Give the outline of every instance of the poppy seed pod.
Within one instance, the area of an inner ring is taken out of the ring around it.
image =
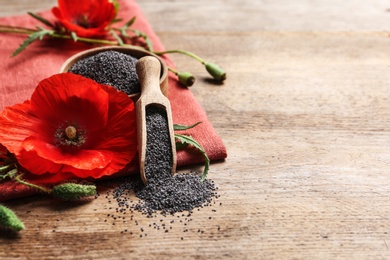
[[[191,73],[189,72],[178,72],[177,75],[179,79],[179,82],[183,85],[189,87],[193,85],[195,81],[195,79]]]
[[[55,185],[51,191],[51,194],[55,197],[67,200],[75,200],[91,196],[94,196],[96,193],[96,186],[94,185],[85,185],[73,183],[63,183],[65,184]]]
[[[24,225],[18,218],[13,211],[8,208],[4,206],[0,205],[0,226],[7,229],[11,229],[16,231],[20,231],[24,229],[25,228]]]
[[[206,69],[213,78],[219,81],[224,81],[226,79],[226,75],[225,71],[216,64],[212,63],[205,63],[205,65]]]

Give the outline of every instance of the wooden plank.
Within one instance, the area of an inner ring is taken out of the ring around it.
[[[178,67],[193,72],[198,79],[192,90],[205,109],[211,121],[227,146],[229,155],[226,162],[212,164],[209,176],[217,184],[219,197],[212,207],[207,207],[193,213],[190,222],[174,217],[148,219],[136,213],[137,224],[129,219],[114,219],[116,203],[105,196],[110,187],[100,187],[101,196],[87,204],[64,204],[42,196],[37,196],[8,203],[26,224],[27,229],[15,238],[0,236],[0,257],[62,258],[136,258],[203,259],[214,258],[249,259],[314,258],[383,259],[390,258],[390,190],[389,167],[390,123],[389,64],[390,40],[387,33],[388,3],[379,0],[365,3],[356,0],[346,3],[319,0],[310,5],[307,1],[253,2],[216,1],[211,4],[205,1],[161,1],[145,0],[139,2],[167,49],[187,49],[221,65],[228,73],[228,78],[223,85],[217,85],[207,79],[203,66],[181,55],[172,55]],[[29,5],[19,6],[8,1],[0,0],[8,14],[29,9]],[[160,223],[160,219],[171,228],[167,234],[154,228],[153,223]],[[37,7],[52,6],[49,2],[38,0]]]

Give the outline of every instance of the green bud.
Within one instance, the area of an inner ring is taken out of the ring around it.
[[[220,68],[217,64],[211,63],[205,63],[205,66],[210,75],[215,79],[222,82],[223,81],[226,79],[226,74],[224,70]]]
[[[16,231],[20,231],[24,229],[25,227],[24,225],[15,214],[13,211],[6,207],[2,205],[0,205],[0,226],[4,228],[11,229]]]
[[[191,73],[187,72],[178,72],[177,75],[179,79],[179,82],[183,85],[188,87],[193,85],[195,81],[195,79]]]
[[[92,196],[96,194],[96,186],[94,185],[86,185],[71,183],[65,183],[53,187],[52,191],[51,189],[51,194],[55,197],[60,198],[66,200],[75,200],[80,199],[86,197]]]

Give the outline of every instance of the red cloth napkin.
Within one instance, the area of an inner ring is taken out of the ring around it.
[[[92,46],[65,40],[54,40],[50,39],[33,43],[24,51],[16,57],[10,57],[14,50],[27,38],[23,35],[9,34],[0,34],[0,56],[1,60],[0,67],[0,109],[23,101],[30,98],[34,89],[41,80],[57,73],[62,63],[72,55]],[[178,84],[176,78],[171,74],[169,80],[169,98],[171,103],[174,123],[188,125],[201,121],[202,123],[194,128],[183,133],[190,135],[203,146],[211,161],[226,159],[227,154],[225,146],[208,119],[204,111],[191,92]],[[119,17],[126,21],[134,16],[138,17],[133,27],[146,33],[153,43],[155,50],[164,50],[163,46],[149,24],[135,0],[122,0],[120,6]],[[31,195],[38,192],[18,183],[3,180],[0,184],[0,201]],[[37,25],[43,25],[28,15],[0,18],[0,24],[33,28]],[[179,166],[195,165],[204,161],[202,155],[193,149],[178,151],[177,160]],[[37,178],[29,181],[43,185],[56,182],[54,175],[52,178],[47,179]],[[55,20],[50,11],[39,12],[39,14],[49,20]],[[138,168],[136,158],[129,167],[129,172],[136,173]],[[168,66],[174,68],[172,60],[164,55],[164,59]]]

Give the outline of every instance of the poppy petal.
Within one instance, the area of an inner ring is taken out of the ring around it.
[[[71,122],[76,122],[92,131],[96,129],[100,129],[106,126],[108,115],[108,94],[101,88],[99,84],[92,80],[72,73],[64,73],[54,75],[40,82],[31,97],[31,108],[34,114],[42,120],[54,124],[53,127],[57,127],[66,121]],[[52,112],[57,111],[60,115]]]
[[[136,126],[136,119],[134,107],[134,104],[128,96],[122,92],[119,91],[114,88],[105,85],[101,87],[106,90],[110,95],[110,103],[108,124],[109,126],[106,130],[106,138],[103,138],[101,142],[96,145],[94,149],[103,150],[108,150],[113,151],[117,154],[113,157],[113,161],[118,160],[119,163],[120,158],[126,158],[128,164],[137,152]]]
[[[58,147],[54,145],[49,144],[37,138],[33,137],[28,137],[23,143],[23,147],[27,152],[32,151],[36,152],[37,156],[44,159],[49,160],[54,163],[61,165],[71,165],[75,168],[80,169],[84,169],[88,170],[96,168],[103,168],[107,166],[107,164],[111,162],[111,158],[105,154],[100,151],[96,150],[80,150],[74,153],[65,153]],[[27,168],[33,173],[36,173],[32,167],[27,167],[21,163],[21,165]]]
[[[34,136],[40,134],[34,131],[34,125],[39,124],[40,120],[30,112],[30,101],[25,101],[24,103],[18,104],[11,107],[6,107],[2,112],[0,116],[0,143],[6,147],[10,152],[16,155],[20,154],[22,143],[27,136]]]
[[[46,159],[39,156],[38,155],[36,151],[29,151],[23,150],[17,158],[20,165],[24,167],[26,169],[31,173],[38,175],[41,175],[47,173],[55,174],[59,172],[62,166],[61,164],[58,164]]]
[[[128,162],[127,157],[122,160],[118,157],[114,157],[118,155],[114,153],[108,152],[110,151],[105,151],[106,156],[110,153],[112,154],[112,158],[115,158],[115,162],[114,160],[104,168],[97,168],[89,170],[81,170],[73,167],[69,165],[67,165],[61,170],[65,172],[70,172],[75,175],[81,178],[85,178],[92,177],[96,179],[100,178],[104,176],[108,176],[113,174],[123,169],[124,167]],[[119,154],[119,155],[123,155],[124,154]]]
[[[59,20],[62,20],[63,19],[62,14],[59,8],[57,7],[53,7],[51,10],[52,14]]]

